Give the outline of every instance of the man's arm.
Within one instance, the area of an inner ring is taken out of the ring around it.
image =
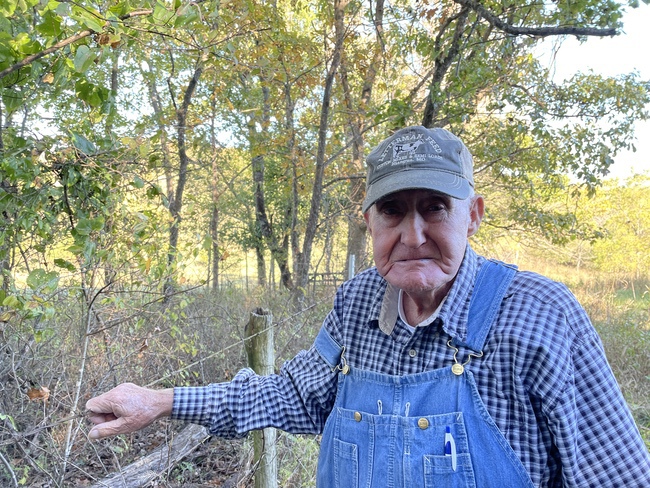
[[[92,439],[99,439],[109,436],[134,432],[143,428],[160,418],[171,415],[172,410],[174,393],[173,389],[154,390],[141,387],[131,383],[124,383],[105,393],[89,400],[86,404],[89,419],[94,425],[87,436]]]
[[[88,435],[92,440],[118,434],[134,432],[165,416],[206,426],[213,435],[229,438],[243,437],[250,430],[274,427],[293,433],[319,433],[333,404],[336,390],[336,374],[313,348],[308,351],[303,351],[285,364],[279,374],[260,376],[247,368],[240,371],[230,382],[216,383],[201,387],[180,387],[164,390],[152,390],[127,383],[88,401],[86,405],[90,421],[95,424]]]
[[[594,333],[583,345],[574,352],[571,380],[550,413],[550,423],[562,460],[564,486],[588,486],[638,488],[650,487],[650,456],[606,359],[599,339]]]

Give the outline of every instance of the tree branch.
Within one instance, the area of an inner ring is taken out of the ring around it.
[[[0,72],[0,79],[1,79],[10,74],[15,72],[37,60],[58,50],[91,35],[96,32],[90,30],[84,30],[76,34],[55,44],[49,48],[29,56]],[[149,15],[154,11],[151,9],[135,11],[120,17],[120,20],[126,20],[133,17]]]
[[[464,6],[459,13],[449,18],[445,24],[440,29],[435,41],[436,51],[442,53],[442,41],[444,33],[451,25],[454,20],[456,24],[451,45],[447,53],[444,57],[440,55],[436,57],[432,80],[429,89],[429,93],[423,115],[422,125],[425,127],[432,127],[434,119],[437,116],[440,109],[440,104],[435,104],[436,93],[439,91],[442,81],[450,67],[452,63],[459,55],[463,34],[470,9]]]
[[[562,35],[589,36],[604,37],[618,35],[616,28],[605,28],[607,29],[570,26],[544,27],[520,27],[511,25],[503,21],[496,15],[492,13],[477,0],[453,0],[458,4],[466,8],[470,8],[494,27],[506,33],[517,36],[524,35],[539,37],[544,37]]]

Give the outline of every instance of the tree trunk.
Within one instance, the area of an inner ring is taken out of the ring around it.
[[[436,55],[435,66],[423,115],[422,126],[430,128],[437,125],[441,125],[437,118],[444,101],[441,99],[442,89],[442,82],[453,61],[457,60],[462,44],[463,34],[468,16],[470,12],[469,8],[464,7],[458,15],[450,17],[447,21],[443,23],[436,38],[436,52],[440,54]],[[442,40],[447,30],[454,19],[456,22],[452,42],[450,47],[444,55],[442,52]]]
[[[255,247],[256,263],[257,273],[258,277],[257,281],[259,286],[265,287],[267,286],[266,269],[266,264],[264,256],[264,249],[261,238],[257,239]]]
[[[119,60],[119,52],[112,52],[111,81],[111,94],[114,100],[117,100],[118,88]],[[107,285],[111,284],[115,281],[117,274],[110,261],[104,261],[104,283]],[[114,107],[106,118],[105,131],[107,139],[111,139],[112,135],[114,114]],[[104,227],[106,235],[112,235],[114,231],[114,227],[113,214],[110,214],[106,219]]]
[[[256,227],[271,253],[272,258],[277,262],[281,275],[281,282],[284,287],[290,290],[294,288],[291,272],[289,267],[288,252],[288,240],[285,232],[281,241],[279,241],[268,217],[266,210],[266,203],[264,187],[265,167],[265,160],[263,154],[258,154],[252,158],[251,164],[253,175]],[[256,133],[254,128],[255,122],[253,119],[249,124],[249,140],[254,153],[262,152],[262,141],[268,140],[268,135],[264,131],[261,136]],[[265,94],[265,100],[268,95],[268,90],[264,90]],[[265,127],[269,124],[262,124]]]
[[[353,205],[348,214],[347,239],[347,249],[345,270],[346,274],[350,268],[350,261],[353,255],[355,264],[354,271],[365,268],[368,264],[367,247],[367,227],[365,221],[358,208],[356,202],[363,199],[365,192],[365,185],[362,180],[352,180],[349,185],[349,194],[352,199]]]
[[[0,289],[6,295],[9,289],[10,283],[10,273],[11,267],[10,265],[11,245],[6,239],[0,247],[0,256],[5,256],[0,258],[0,277],[3,277],[0,281]],[[0,151],[4,151],[4,130],[2,105],[0,103]],[[3,210],[1,217],[0,232],[1,230],[4,234],[6,222],[9,222],[9,215]],[[5,180],[0,179],[0,189],[7,191],[9,186]]]
[[[210,223],[210,234],[212,242],[212,250],[211,254],[212,258],[211,277],[211,286],[213,291],[218,291],[219,287],[219,269],[220,257],[218,235],[219,211],[216,201],[213,200],[213,205]]]
[[[181,213],[184,190],[187,180],[187,172],[190,160],[187,151],[186,144],[187,116],[190,104],[199,80],[203,70],[202,63],[199,61],[192,77],[185,92],[182,104],[177,111],[177,140],[179,160],[179,166],[177,182],[173,201],[170,202],[169,209],[172,218],[172,222],[170,230],[168,256],[168,266],[170,273],[175,264],[177,255],[179,233],[182,216]],[[165,287],[165,299],[170,296],[174,287],[174,280],[170,274]]]
[[[335,0],[334,5],[335,44],[331,62],[329,67],[324,86],[318,133],[318,142],[316,158],[316,163],[310,208],[303,241],[302,251],[298,258],[296,282],[296,289],[299,294],[308,287],[309,269],[313,244],[316,237],[318,223],[321,213],[321,207],[324,173],[326,161],[325,159],[330,107],[334,81],[341,61],[346,31],[344,23],[344,10],[350,0]]]
[[[160,152],[161,152],[166,185],[165,194],[169,202],[174,200],[173,181],[168,143],[167,138],[167,132],[164,123],[164,117],[161,100],[157,90],[156,83],[157,76],[150,69],[147,73],[141,69],[141,73],[146,83],[152,108],[154,112],[154,117],[156,121],[156,127],[160,136]]]
[[[219,287],[219,266],[221,257],[219,249],[219,237],[218,233],[219,221],[219,203],[220,195],[218,184],[219,180],[218,161],[217,140],[215,124],[216,114],[215,97],[212,97],[212,112],[210,128],[210,141],[212,150],[211,173],[211,192],[212,208],[209,231],[212,244],[211,249],[211,286],[213,291],[218,291]]]
[[[344,92],[344,98],[349,115],[348,124],[352,140],[352,169],[359,177],[351,179],[348,185],[348,191],[350,206],[346,214],[348,226],[345,273],[348,274],[352,257],[354,255],[355,269],[362,269],[367,263],[367,228],[360,209],[365,193],[365,184],[363,176],[365,172],[364,157],[364,141],[363,134],[366,129],[366,109],[371,98],[374,85],[383,60],[383,36],[384,0],[378,0],[375,5],[375,9],[373,18],[375,30],[375,41],[373,57],[364,76],[358,105],[354,103],[351,89],[348,82],[346,57],[341,60],[341,80]]]

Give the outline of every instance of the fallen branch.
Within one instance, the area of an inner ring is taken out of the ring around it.
[[[95,483],[91,488],[139,488],[151,482],[173,468],[177,463],[190,454],[210,436],[205,427],[191,423],[172,439],[171,444],[163,444],[153,452],[124,468],[117,473]]]

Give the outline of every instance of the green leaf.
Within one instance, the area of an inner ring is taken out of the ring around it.
[[[61,268],[65,269],[71,272],[75,272],[76,268],[73,264],[66,260],[61,258],[57,258],[55,259],[54,260],[54,265]]]
[[[0,13],[0,33],[7,33],[11,32],[12,28],[12,25],[6,16],[5,16]],[[0,55],[0,63],[5,60]],[[0,0],[1,4],[2,0]]]
[[[86,102],[93,107],[100,107],[105,99],[106,100],[108,94],[108,90],[99,86],[92,84],[86,79],[80,79],[75,84],[75,91],[78,98]]]
[[[108,12],[115,15],[116,17],[120,17],[128,13],[133,10],[129,2],[120,2],[108,8]]]
[[[157,24],[164,25],[168,24],[175,15],[175,13],[171,11],[167,10],[167,9],[162,3],[158,3],[154,9],[153,16],[154,22]]]
[[[7,18],[12,16],[14,14],[17,4],[17,2],[13,0],[0,0],[0,15]]]
[[[15,296],[14,295],[10,295],[10,296],[5,297],[2,303],[3,306],[11,308],[18,310],[22,309],[22,304],[19,299]]]
[[[41,291],[45,293],[52,293],[58,286],[59,276],[57,272],[47,272],[43,269],[38,268],[32,271],[27,278],[26,283],[33,291]]]
[[[47,37],[58,37],[63,31],[61,26],[62,18],[53,11],[49,10],[43,14],[43,21],[35,28],[38,32]]]
[[[64,17],[66,17],[70,16],[70,4],[65,2],[61,3],[60,3],[55,0],[50,0],[50,2],[48,5],[49,8],[53,8],[58,14]]]
[[[89,236],[92,232],[102,230],[105,220],[102,216],[91,219],[80,219],[77,224],[75,228],[76,234],[84,236]]]
[[[17,430],[17,428],[13,418],[9,415],[8,414],[0,413],[0,420],[5,421],[3,420],[8,420],[14,430]]]
[[[179,8],[177,12],[177,17],[174,23],[175,27],[181,27],[187,25],[200,19],[200,16],[197,9],[195,5],[191,4],[187,4]]]
[[[81,24],[88,29],[98,33],[103,31],[104,27],[104,22],[99,13],[86,6],[83,9],[75,6],[72,10],[71,17],[78,21]]]
[[[92,219],[91,220],[91,227],[93,231],[99,231],[103,229],[104,228],[105,220],[103,216],[99,216]]]
[[[9,43],[14,50],[22,55],[29,55],[34,54],[39,52],[43,49],[41,44],[37,40],[31,39],[27,33],[22,32],[18,34],[14,37],[14,39]]]
[[[2,90],[2,100],[6,108],[7,112],[11,113],[23,105],[23,98],[21,94],[16,90],[12,88],[6,88]]]
[[[75,244],[67,248],[68,252],[69,252],[77,256],[82,254],[84,250],[83,246],[79,244]]]
[[[97,150],[94,144],[82,135],[76,132],[71,130],[70,133],[72,137],[72,141],[74,146],[81,152],[86,155],[90,155],[95,154]]]
[[[145,184],[143,180],[138,176],[136,176],[133,181],[132,184],[132,186],[139,189],[143,188]]]
[[[154,185],[153,186],[149,186],[146,191],[146,194],[149,199],[152,199],[162,194],[161,190],[158,186]]]
[[[91,51],[89,47],[85,45],[80,45],[77,49],[74,60],[74,67],[77,72],[82,73],[86,72],[90,67],[93,63],[96,58],[95,52]]]
[[[75,234],[83,236],[89,236],[92,231],[92,229],[91,224],[89,219],[80,219],[75,227]]]

